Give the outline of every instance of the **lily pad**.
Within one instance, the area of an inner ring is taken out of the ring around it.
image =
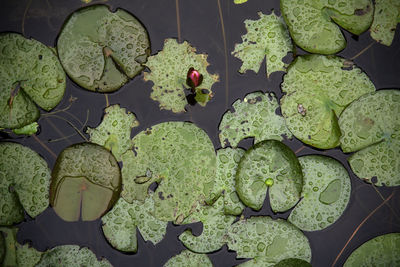
[[[31,39],[26,39],[22,35],[14,33],[0,33],[0,128],[20,128],[35,122],[39,117],[40,113],[37,106],[47,111],[55,107],[61,100],[64,94],[66,85],[66,79],[65,74],[57,57],[51,49],[38,41]]]
[[[241,74],[248,70],[252,70],[257,73],[265,57],[266,57],[267,73],[267,77],[269,77],[271,73],[278,71],[285,71],[286,65],[282,60],[287,54],[293,50],[293,47],[289,33],[285,23],[282,18],[273,12],[269,15],[258,12],[260,18],[257,20],[245,20],[244,22],[248,33],[242,36],[242,43],[236,44],[232,55],[240,59],[243,63],[239,71]]]
[[[339,145],[340,131],[337,117],[339,117],[345,107],[362,95],[368,93],[375,91],[375,87],[369,79],[368,76],[350,62],[342,58],[333,56],[309,55],[304,56],[299,56],[290,66],[288,72],[284,77],[284,81],[281,87],[283,92],[287,94],[281,98],[281,105],[282,113],[286,120],[286,123],[290,131],[299,139],[305,143],[321,149],[326,149],[333,148]]]
[[[6,142],[0,142],[0,195],[2,206],[0,210],[0,225],[11,225],[20,222],[24,219],[24,209],[31,217],[35,217],[46,209],[49,204],[48,192],[50,183],[50,171],[45,160],[38,154],[29,148],[16,143]]]
[[[359,177],[370,181],[375,175],[378,181],[377,185],[395,186],[400,184],[400,159],[398,156],[400,153],[400,89],[393,89],[391,90],[381,90],[361,97],[348,106],[342,114],[339,120],[339,124],[342,131],[341,142],[341,147],[344,153],[359,151],[349,157],[348,160],[353,171]]]
[[[390,46],[394,38],[396,27],[400,20],[400,2],[397,0],[375,0],[375,6],[374,19],[370,30],[371,36],[374,40],[387,46]]]
[[[286,135],[290,139],[292,135],[286,126],[284,118],[281,116],[276,114],[276,111],[279,107],[278,101],[273,93],[265,94],[261,92],[257,92],[246,95],[243,101],[239,99],[233,103],[234,112],[227,111],[224,115],[219,126],[220,133],[219,136],[220,141],[223,147],[226,147],[228,144],[233,147],[237,147],[238,143],[242,140],[249,137],[255,137],[255,143],[265,140],[270,139],[281,141],[283,140],[282,135]]]
[[[38,130],[39,124],[37,122],[33,122],[33,123],[26,125],[20,128],[18,128],[12,129],[13,132],[18,135],[31,135],[35,134]]]
[[[246,220],[241,220],[232,225],[228,232],[227,240],[229,249],[236,251],[238,258],[255,258],[265,263],[270,263],[261,266],[272,266],[284,259],[291,258],[298,258],[310,262],[311,258],[311,250],[309,242],[306,236],[296,227],[284,220],[280,219],[274,220],[269,217],[263,217],[252,217]]]
[[[144,72],[144,80],[147,81],[151,80],[154,84],[152,88],[151,98],[160,103],[160,108],[173,111],[174,113],[185,112],[185,107],[188,103],[185,94],[185,89],[191,89],[186,83],[187,75],[190,68],[197,70],[203,77],[200,87],[196,88],[196,99],[200,105],[205,106],[212,96],[212,85],[219,80],[218,74],[211,74],[207,72],[208,63],[206,54],[196,54],[196,49],[186,41],[180,44],[174,39],[165,39],[163,50],[154,55],[149,57],[145,65],[149,68],[151,72]],[[203,93],[202,89],[206,89],[207,93]]]
[[[184,250],[184,251],[168,260],[164,265],[164,267],[213,267],[212,263],[207,255],[194,253],[188,250]]]
[[[400,233],[392,233],[376,237],[370,240],[363,244],[354,251],[345,262],[344,267],[359,266],[399,266],[400,262],[400,256],[399,252],[400,244]]]
[[[303,177],[304,181],[301,200],[292,211],[288,219],[293,224],[304,231],[315,231],[324,229],[334,223],[343,213],[350,199],[351,187],[351,183],[350,178],[346,170],[341,163],[332,158],[318,155],[302,156],[299,159],[303,172]]]
[[[87,132],[90,136],[90,141],[103,146],[112,152],[112,153],[118,161],[121,161],[121,157],[123,153],[132,148],[133,145],[130,137],[132,128],[136,127],[140,124],[136,119],[135,115],[123,108],[118,105],[113,105],[105,109],[105,114],[103,119],[100,125],[95,128],[88,128]]]
[[[44,253],[40,261],[36,266],[37,267],[59,266],[61,267],[80,266],[103,267],[110,267],[112,266],[106,259],[98,260],[93,252],[87,248],[83,247],[83,249],[76,245],[62,245],[54,248]]]
[[[354,34],[359,35],[368,29],[372,23],[374,8],[371,0],[353,0],[345,1],[323,0],[302,0],[298,1],[288,0],[281,0],[280,5],[282,14],[288,26],[291,35],[295,43],[303,49],[311,53],[326,54],[334,54],[345,48],[346,41],[338,26],[342,27],[346,30]]]
[[[158,220],[151,215],[154,208],[154,202],[150,195],[145,201],[144,203],[136,200],[131,204],[127,202],[122,198],[119,199],[111,211],[102,217],[103,226],[102,227],[105,236],[112,246],[119,250],[126,252],[137,252],[137,246],[136,227],[138,227],[140,232],[146,242],[149,240],[154,244],[156,244],[162,240],[166,233],[167,222],[163,222]]]
[[[194,236],[190,230],[187,230],[180,235],[179,238],[185,246],[192,251],[199,253],[206,253],[213,252],[221,248],[226,243],[223,239],[232,223],[236,220],[236,216],[228,215],[224,215],[224,201],[221,196],[212,206],[202,205],[198,205],[195,211],[191,214],[182,222],[183,224],[201,221],[203,225],[203,232],[198,236]]]
[[[150,45],[147,32],[143,26],[133,15],[122,9],[118,9],[112,13],[106,5],[94,5],[93,6],[85,7],[73,13],[66,22],[59,36],[57,43],[57,48],[62,65],[67,73],[76,83],[85,88],[92,91],[103,92],[111,92],[117,90],[128,81],[128,79],[137,76],[143,69],[143,64],[146,60],[149,53]]]
[[[80,218],[84,221],[90,221],[98,218],[111,207],[117,200],[119,196],[121,188],[121,173],[117,162],[114,156],[107,150],[101,146],[90,143],[83,143],[70,146],[63,150],[58,157],[52,173],[52,179],[50,187],[50,202],[56,213],[65,221],[76,221]]]
[[[258,257],[244,263],[238,265],[238,266],[243,267],[264,267],[268,266],[279,267],[312,267],[310,263],[304,260],[300,259],[291,258],[282,260],[279,263],[275,264],[267,257]]]
[[[159,184],[153,196],[155,206],[154,213],[155,217],[164,221],[172,221],[179,223],[192,212],[192,207],[198,203],[210,200],[216,173],[216,156],[212,142],[206,133],[192,123],[182,122],[166,122],[158,124],[147,130],[141,132],[133,138],[135,155],[126,171],[127,175],[122,177],[124,186],[122,195],[130,204],[136,197],[138,186],[143,193],[138,196],[143,196],[147,191],[150,180],[158,180]],[[123,159],[123,169],[127,168]],[[147,186],[142,186],[144,182]]]
[[[299,200],[303,184],[303,179],[301,167],[295,155],[292,150],[281,142],[274,140],[269,140],[258,143],[248,150],[240,160],[236,176],[236,189],[239,196],[243,203],[255,210],[261,210],[267,191],[269,187],[269,196],[271,207],[274,212],[283,212],[288,210],[294,206]]]

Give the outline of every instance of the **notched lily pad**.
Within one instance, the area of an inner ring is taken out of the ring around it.
[[[87,132],[90,136],[90,141],[97,144],[101,145],[111,151],[118,161],[121,161],[121,157],[127,150],[132,149],[133,144],[130,137],[132,128],[136,127],[140,124],[136,119],[135,115],[123,108],[118,105],[113,105],[105,109],[105,114],[103,119],[100,125],[95,128],[88,128]]]
[[[286,123],[292,134],[305,143],[321,149],[326,149],[333,148],[339,145],[339,139],[341,135],[337,117],[339,117],[345,107],[362,95],[376,90],[369,77],[357,67],[342,58],[333,56],[309,55],[306,56],[299,56],[291,65],[287,73],[281,86],[283,92],[287,94],[281,98],[281,105],[282,113],[286,120]],[[349,66],[349,69],[344,69]]]
[[[154,55],[149,57],[146,65],[151,71],[144,73],[144,80],[147,81],[151,80],[154,84],[152,88],[151,98],[160,103],[160,108],[172,111],[176,113],[185,111],[185,107],[188,103],[185,94],[185,89],[190,89],[186,82],[189,69],[193,68],[203,75],[203,79],[197,90],[196,99],[200,105],[205,106],[211,98],[213,94],[211,89],[214,83],[219,81],[219,76],[216,74],[210,74],[207,70],[208,63],[206,54],[196,54],[196,49],[186,41],[180,44],[174,39],[165,39],[163,50]],[[202,89],[206,89],[208,93],[204,95],[201,93]]]
[[[343,213],[350,199],[351,187],[351,181],[346,169],[337,161],[329,157],[317,155],[304,156],[299,158],[303,173],[303,181],[302,198],[292,211],[287,221],[289,221],[302,230],[309,231],[315,231],[324,229],[335,222]]]
[[[288,0],[280,0],[280,5],[282,14],[288,26],[291,35],[295,43],[303,49],[311,53],[326,54],[334,54],[345,48],[346,41],[338,25],[354,34],[359,35],[368,29],[372,23],[374,8],[371,0],[350,0],[346,1],[318,0],[302,0],[298,1]]]
[[[34,122],[39,118],[40,113],[37,106],[47,111],[55,107],[61,100],[64,94],[66,85],[66,79],[65,74],[57,57],[51,49],[38,41],[31,39],[26,39],[22,35],[13,33],[0,33],[0,128],[21,128]]]
[[[117,90],[128,81],[128,79],[137,76],[143,69],[143,64],[146,60],[149,53],[150,44],[147,32],[143,26],[133,15],[122,9],[118,9],[112,13],[106,5],[94,5],[80,9],[72,14],[65,23],[58,39],[57,48],[62,65],[69,76],[78,84],[88,90],[100,92],[111,92]]]
[[[265,94],[261,92],[256,92],[246,95],[243,101],[239,99],[233,103],[234,112],[227,111],[224,115],[219,126],[220,133],[219,136],[220,141],[223,147],[227,147],[228,143],[233,147],[237,147],[238,143],[242,140],[249,137],[255,137],[255,143],[265,140],[270,139],[281,141],[283,140],[282,134],[291,139],[292,135],[286,126],[284,118],[276,114],[276,111],[279,107],[276,97],[273,93]]]
[[[400,256],[399,252],[400,244],[400,233],[392,233],[376,237],[370,240],[363,244],[354,251],[345,262],[344,267],[361,266],[399,266],[400,262]]]
[[[98,145],[90,143],[82,143],[73,145],[63,150],[58,157],[52,173],[52,179],[50,187],[50,202],[56,213],[65,221],[76,221],[80,218],[84,221],[89,221],[97,219],[115,203],[119,196],[121,188],[121,173],[117,162],[114,156],[106,149]]]
[[[358,177],[369,181],[375,176],[379,185],[393,186],[400,185],[400,144],[400,89],[393,89],[391,90],[382,90],[362,96],[347,107],[343,112],[339,120],[339,124],[342,131],[341,142],[341,147],[344,153],[352,152],[356,152],[348,158],[351,168]]]
[[[1,201],[0,216],[0,225],[11,225],[20,222],[24,219],[24,209],[31,217],[35,217],[46,209],[49,204],[49,198],[48,194],[50,182],[50,171],[45,160],[38,154],[29,148],[16,143],[6,142],[0,142],[0,197]]]
[[[273,12],[269,15],[258,12],[260,18],[257,20],[245,20],[244,22],[248,33],[242,36],[242,43],[236,44],[232,55],[240,59],[243,63],[239,71],[241,74],[248,70],[252,70],[257,73],[265,57],[266,57],[267,73],[267,78],[272,73],[278,71],[285,71],[286,65],[282,60],[287,54],[293,50],[293,46],[291,40],[288,29],[282,18],[278,16]]]
[[[269,196],[271,207],[274,212],[283,212],[288,210],[294,206],[299,200],[303,184],[303,179],[301,167],[293,151],[281,142],[273,140],[267,140],[257,144],[247,151],[241,159],[238,168],[236,175],[236,189],[239,196],[243,203],[255,210],[260,210],[266,197],[267,190],[269,186]]]
[[[383,44],[387,46],[391,45],[394,38],[396,27],[400,20],[400,2],[397,0],[375,0],[375,6],[374,19],[370,30],[372,38],[378,42]]]
[[[194,253],[188,250],[184,250],[179,254],[169,259],[164,265],[164,267],[213,267],[212,263],[209,258],[206,254],[200,254]]]

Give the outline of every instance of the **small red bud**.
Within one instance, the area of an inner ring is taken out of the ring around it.
[[[195,70],[192,66],[187,73],[187,78],[186,82],[188,86],[192,88],[192,89],[199,86],[202,82],[203,78],[203,75],[198,72],[200,71]]]

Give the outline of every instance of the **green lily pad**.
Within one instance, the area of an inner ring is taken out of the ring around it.
[[[20,128],[36,121],[40,114],[38,107],[48,111],[55,107],[61,100],[64,94],[66,85],[66,79],[65,74],[57,57],[51,49],[38,41],[31,39],[26,39],[22,35],[13,33],[0,33],[0,128]]]
[[[164,265],[164,267],[213,267],[212,263],[207,255],[194,253],[188,250],[184,250],[179,254],[169,259]]]
[[[400,119],[398,115],[400,112],[400,89],[394,89],[392,90],[381,90],[361,97],[348,106],[342,114],[339,120],[339,124],[342,131],[341,142],[341,147],[344,153],[359,151],[348,157],[351,168],[358,177],[368,180],[375,176],[378,178],[378,185],[395,186],[400,184],[400,159],[398,156],[400,153]]]
[[[196,90],[196,99],[200,105],[205,106],[212,96],[212,85],[219,80],[218,74],[211,74],[207,72],[208,63],[206,54],[196,54],[196,49],[186,41],[180,44],[174,39],[165,39],[163,50],[154,55],[149,57],[145,65],[149,68],[151,72],[144,72],[144,80],[147,81],[151,80],[154,84],[152,88],[151,98],[160,103],[160,108],[172,111],[176,113],[185,111],[185,107],[188,103],[184,91],[191,88],[186,83],[188,70],[192,67],[204,76],[201,84]],[[207,89],[209,93],[203,94],[201,89]]]
[[[311,267],[311,264],[305,260],[292,258],[282,260],[278,263],[276,264],[267,257],[261,256],[262,257],[257,257],[251,260],[241,264],[240,264],[236,266],[245,267],[265,267],[269,266],[278,267]]]
[[[233,103],[234,112],[227,111],[224,115],[219,126],[220,133],[219,137],[221,144],[225,147],[229,144],[233,147],[237,147],[238,143],[242,140],[249,137],[255,137],[255,143],[265,140],[270,139],[281,141],[283,140],[282,135],[285,135],[289,138],[293,137],[287,128],[283,117],[276,114],[276,111],[279,107],[278,101],[273,93],[265,94],[261,92],[257,92],[246,95],[242,102],[240,99]]]
[[[59,266],[62,267],[80,266],[103,267],[110,267],[112,266],[106,259],[98,260],[93,252],[87,248],[83,247],[83,249],[76,245],[62,245],[64,246],[59,246],[45,252],[42,257],[40,261],[36,266],[37,267]]]
[[[324,0],[302,0],[298,1],[288,0],[281,0],[280,5],[282,14],[288,26],[291,35],[295,43],[303,49],[311,53],[326,54],[334,54],[345,48],[346,41],[338,25],[354,34],[359,35],[368,29],[372,23],[374,8],[371,0],[352,0],[346,1]]]
[[[262,266],[272,266],[284,259],[291,258],[298,258],[310,262],[311,258],[311,250],[309,242],[305,235],[296,227],[284,220],[280,219],[274,220],[269,217],[253,217],[246,220],[241,220],[232,225],[228,232],[227,240],[229,249],[236,251],[238,258],[256,258],[266,257],[261,261],[270,264]]]
[[[399,252],[400,244],[400,233],[392,233],[376,237],[370,240],[363,244],[354,251],[345,262],[344,267],[359,266],[399,266],[400,262],[400,256]]]
[[[299,56],[290,66],[288,72],[284,77],[284,81],[281,87],[283,92],[287,94],[281,98],[281,105],[282,113],[286,120],[286,123],[290,131],[299,139],[303,142],[312,146],[322,149],[326,149],[333,148],[339,145],[340,131],[337,117],[339,117],[345,107],[362,95],[368,93],[375,91],[375,87],[369,79],[367,75],[351,63],[342,58],[332,56],[308,55],[306,56]],[[342,69],[349,66],[348,70]]]
[[[374,19],[370,30],[371,36],[373,39],[387,46],[390,46],[394,38],[396,27],[400,20],[400,2],[397,0],[375,0],[375,6]]]
[[[87,132],[90,136],[90,141],[103,146],[112,152],[112,153],[118,161],[121,161],[122,154],[131,149],[133,145],[130,137],[132,128],[136,127],[140,124],[136,119],[135,115],[123,108],[118,105],[113,105],[105,109],[105,114],[103,119],[100,125],[95,128],[88,128]]]
[[[197,203],[209,200],[213,189],[216,172],[216,156],[212,142],[204,131],[191,123],[183,122],[167,122],[158,124],[147,130],[141,132],[133,138],[135,154],[130,156],[130,163],[126,165],[123,157],[123,173],[128,174],[123,176],[123,186],[122,196],[130,203],[137,198],[137,191],[139,197],[145,196],[150,182],[156,180],[159,184],[153,196],[155,206],[154,213],[155,217],[164,221],[172,221],[179,223],[190,214],[193,206]]]
[[[70,146],[62,151],[58,157],[52,173],[52,179],[50,187],[50,202],[56,213],[65,221],[76,221],[80,218],[84,221],[90,221],[98,218],[111,207],[117,200],[119,196],[121,188],[121,173],[117,162],[114,156],[107,150],[101,146],[90,143],[83,143]]]
[[[332,158],[318,155],[302,156],[299,159],[303,172],[303,183],[302,198],[292,211],[288,219],[293,224],[302,230],[309,231],[315,231],[324,229],[334,223],[343,213],[350,199],[351,187],[351,183],[350,178],[346,170],[341,163]]]
[[[185,246],[192,251],[199,253],[206,253],[213,252],[221,248],[226,243],[223,239],[232,223],[236,220],[236,216],[228,215],[224,215],[224,201],[221,196],[212,206],[199,205],[194,212],[184,219],[183,224],[201,221],[203,225],[203,230],[200,236],[194,236],[190,230],[184,231],[179,237],[179,238]]]
[[[154,202],[150,195],[143,203],[136,200],[131,204],[127,202],[122,198],[120,198],[112,209],[102,217],[104,235],[113,247],[124,252],[137,252],[137,246],[136,227],[138,227],[140,232],[146,242],[149,240],[154,244],[156,244],[162,240],[166,233],[167,222],[163,222],[154,218],[151,214],[154,208]]]
[[[62,65],[69,76],[78,84],[88,90],[100,92],[111,92],[117,90],[128,81],[128,79],[136,76],[144,69],[143,65],[149,53],[150,45],[147,32],[143,26],[133,15],[122,9],[118,9],[112,13],[106,5],[94,5],[93,6],[85,7],[73,13],[66,22],[59,36],[57,44],[57,48]]]
[[[31,135],[35,134],[38,130],[39,124],[37,122],[33,122],[33,123],[26,125],[21,128],[18,128],[12,129],[13,132],[18,135]]]
[[[243,203],[255,210],[261,210],[269,186],[269,196],[271,207],[274,212],[283,212],[288,210],[294,206],[299,200],[303,184],[303,179],[301,167],[295,155],[292,150],[281,142],[274,140],[267,140],[257,144],[247,151],[241,159],[238,168],[236,175],[236,189],[239,196]]]
[[[48,192],[50,183],[50,171],[45,160],[38,154],[29,148],[16,143],[6,142],[0,142],[0,195],[2,206],[0,210],[0,225],[11,225],[20,222],[24,219],[24,209],[31,217],[35,217],[46,209],[49,204]]]
[[[269,77],[271,73],[278,71],[285,71],[286,65],[282,60],[287,54],[293,50],[293,46],[291,40],[287,27],[283,20],[280,16],[276,16],[274,12],[268,15],[258,12],[260,18],[257,20],[245,20],[244,22],[248,33],[242,36],[242,43],[236,44],[232,55],[240,59],[243,63],[239,71],[241,74],[248,70],[252,70],[257,73],[265,57],[267,57],[266,61],[267,69],[267,77]]]

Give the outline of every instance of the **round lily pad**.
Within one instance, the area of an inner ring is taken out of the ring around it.
[[[265,140],[270,139],[281,141],[283,140],[282,134],[289,138],[293,137],[287,128],[283,117],[276,114],[276,111],[279,107],[278,101],[273,93],[265,94],[261,92],[256,92],[246,95],[243,101],[239,99],[233,103],[234,112],[227,111],[224,115],[219,126],[220,133],[219,138],[222,146],[226,147],[228,144],[233,147],[237,147],[238,143],[242,140],[249,137],[255,137],[255,143]]]
[[[184,251],[168,260],[164,265],[164,267],[213,267],[212,263],[207,255],[194,253],[190,251],[186,250],[184,250]]]
[[[0,142],[0,197],[2,205],[0,212],[0,225],[11,225],[20,222],[24,219],[24,209],[31,217],[35,217],[46,209],[49,204],[49,199],[48,195],[50,182],[50,171],[45,160],[38,154],[29,148],[16,143],[6,142]]]
[[[255,210],[261,210],[269,186],[269,196],[271,207],[274,212],[283,212],[293,207],[299,200],[303,184],[303,179],[301,167],[293,151],[281,142],[273,140],[269,140],[258,143],[248,150],[240,160],[236,176],[236,189],[239,196],[243,203]]]
[[[80,218],[84,221],[90,221],[98,218],[111,207],[117,200],[119,196],[121,188],[121,175],[119,166],[114,156],[107,150],[101,146],[90,143],[83,143],[73,145],[63,150],[58,157],[52,173],[52,179],[50,187],[50,202],[56,213],[65,221],[76,221]]]
[[[302,230],[309,231],[315,231],[324,229],[335,222],[343,213],[350,199],[351,187],[351,183],[350,178],[346,170],[341,163],[332,158],[318,155],[302,156],[299,159],[303,172],[303,183],[302,198],[292,211],[288,219],[289,221]]]
[[[400,153],[400,89],[393,89],[391,90],[381,90],[363,96],[348,106],[342,114],[339,120],[339,124],[342,131],[341,142],[341,148],[345,153],[358,151],[349,157],[348,160],[352,169],[357,176],[363,179],[370,180],[376,175],[378,184],[379,185],[393,186],[400,185],[400,159],[398,156]]]
[[[64,94],[66,85],[66,79],[65,74],[57,57],[51,49],[38,41],[31,39],[26,39],[22,35],[14,33],[0,33],[0,128],[20,128],[30,124],[37,120],[40,114],[38,107],[48,111],[55,107],[61,100]]]
[[[154,84],[152,88],[151,98],[160,103],[160,108],[173,111],[174,113],[185,112],[185,107],[188,103],[185,94],[185,89],[190,89],[186,82],[189,69],[193,68],[199,72],[203,77],[201,84],[195,89],[196,93],[196,100],[200,105],[205,106],[212,96],[212,87],[215,82],[218,82],[219,76],[216,74],[211,74],[207,72],[208,63],[206,54],[196,54],[196,49],[186,41],[180,44],[174,39],[165,39],[163,50],[154,55],[149,57],[145,65],[149,68],[151,72],[144,72],[144,80],[147,81],[151,80]]]
[[[73,13],[68,19],[64,25],[57,42],[57,48],[62,65],[67,73],[76,83],[85,88],[92,91],[103,92],[111,92],[118,89],[127,82],[129,78],[132,78],[139,74],[144,68],[142,64],[146,61],[149,51],[150,45],[147,32],[143,26],[133,15],[122,9],[118,9],[112,13],[106,5],[93,5],[93,6],[85,7]]]
[[[400,256],[399,252],[400,244],[400,233],[392,233],[379,236],[372,239],[363,244],[354,251],[345,262],[344,267],[361,266],[399,266],[400,262]]]
[[[236,251],[238,258],[256,258],[265,257],[262,262],[269,262],[270,265],[262,265],[265,266],[272,266],[284,259],[291,258],[298,258],[310,262],[311,258],[311,250],[309,242],[306,236],[296,227],[284,220],[280,219],[274,220],[269,217],[252,217],[246,220],[241,220],[232,225],[228,232],[227,240],[229,249]]]
[[[298,58],[290,65],[288,72],[284,77],[284,81],[281,86],[283,92],[287,94],[281,98],[281,105],[282,113],[286,120],[286,123],[290,131],[299,139],[303,142],[312,146],[322,149],[326,149],[333,148],[339,145],[339,139],[341,134],[338,123],[338,119],[344,108],[362,95],[368,93],[375,91],[375,87],[369,79],[367,75],[351,63],[342,58],[334,56],[310,55],[296,57]]]
[[[288,0],[280,0],[280,5],[282,14],[288,26],[291,36],[296,44],[303,49],[311,53],[326,54],[334,54],[345,48],[346,41],[338,25],[354,34],[359,35],[368,29],[372,23],[374,7],[371,0],[350,0],[346,1],[324,0],[302,0],[298,1]]]
[[[373,39],[387,46],[390,46],[394,38],[396,27],[400,20],[400,2],[397,0],[375,0],[375,4],[374,17],[372,25],[370,30],[371,36]]]
[[[122,195],[126,201],[131,202],[139,196],[146,195],[149,185],[149,181],[158,181],[159,184],[153,196],[155,208],[153,213],[159,220],[180,222],[191,213],[192,206],[200,202],[206,201],[212,198],[211,193],[215,184],[216,166],[216,156],[212,142],[206,133],[192,123],[182,122],[164,122],[156,125],[136,135],[133,139],[135,155],[131,155],[130,165],[126,165],[123,158],[123,182],[124,186]],[[138,188],[143,193],[138,193]]]

